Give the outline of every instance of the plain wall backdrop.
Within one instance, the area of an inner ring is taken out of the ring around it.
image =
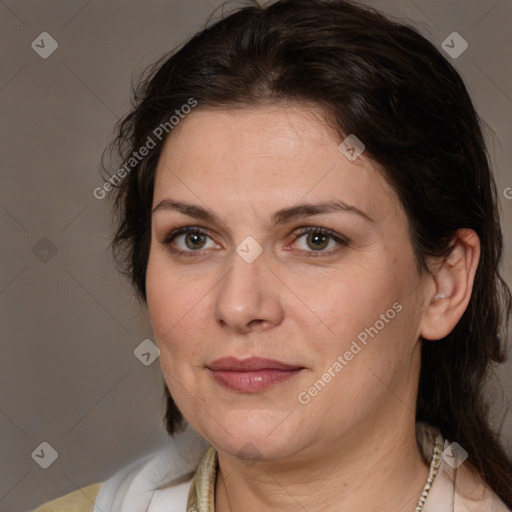
[[[5,0],[0,3],[0,177],[0,321],[0,511],[25,512],[50,499],[107,478],[117,469],[167,442],[164,426],[163,380],[157,359],[147,367],[133,353],[143,340],[153,338],[146,311],[138,305],[127,282],[115,271],[108,244],[112,229],[107,201],[94,198],[93,190],[103,184],[99,164],[102,152],[111,139],[113,125],[129,108],[130,82],[149,64],[199,30],[212,10],[221,4],[218,0]],[[496,135],[490,144],[501,205],[506,247],[505,278],[512,285],[512,78],[512,0],[383,0],[365,2],[397,17],[414,21],[422,33],[438,47],[455,31],[469,44],[460,57],[447,56],[464,78],[480,115]],[[506,447],[512,455],[512,414],[505,414],[507,400],[512,398],[512,365],[510,361],[496,372],[506,392],[493,405],[493,423],[502,426]],[[45,449],[45,457],[52,456],[51,448],[40,443],[49,443],[59,457],[45,470],[34,455]],[[460,51],[461,38],[450,44]]]

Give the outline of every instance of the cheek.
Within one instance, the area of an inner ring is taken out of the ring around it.
[[[187,283],[182,274],[176,267],[171,264],[164,250],[151,246],[146,275],[146,290],[148,307],[156,333],[169,333],[176,327],[181,319],[186,317],[188,313],[192,311],[194,306],[200,299],[194,291],[195,287],[191,283]]]
[[[165,381],[173,398],[183,414],[187,415],[188,411],[187,405],[190,401],[190,394],[197,397],[202,396],[197,391],[195,386],[194,369],[200,364],[200,351],[198,340],[201,336],[199,327],[205,324],[199,316],[200,310],[197,306],[198,302],[197,297],[185,283],[178,283],[174,274],[157,265],[155,261],[150,258],[146,280],[147,302],[152,321],[156,344],[160,350],[159,361]]]
[[[329,329],[331,339],[338,339],[342,344],[348,340],[354,338],[359,334],[379,320],[381,314],[385,314],[399,298],[400,292],[388,275],[368,269],[358,269],[340,277],[333,278],[317,297],[316,307],[319,312],[318,316],[322,318]],[[394,315],[392,310],[390,316]]]
[[[370,376],[369,370],[373,369],[376,374],[390,375],[406,362],[414,348],[418,333],[419,319],[417,303],[415,303],[414,284],[418,279],[413,265],[408,261],[389,258],[392,264],[385,267],[373,264],[344,273],[343,277],[329,282],[322,295],[316,294],[318,315],[329,328],[327,337],[319,339],[315,349],[320,361],[320,372],[327,370],[337,361],[338,356],[342,357],[343,373],[350,373],[350,385],[359,386]]]
[[[193,292],[193,288],[180,281],[179,275],[165,264],[165,258],[151,251],[149,258],[146,279],[146,285],[147,303],[157,343],[162,353],[162,363],[167,352],[173,352],[180,349],[178,341],[184,340],[176,334],[184,329],[196,313],[193,306],[199,301]]]

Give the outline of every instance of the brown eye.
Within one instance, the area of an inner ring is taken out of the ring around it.
[[[201,233],[195,232],[187,233],[183,234],[185,244],[189,249],[193,250],[202,249],[206,243],[207,236]]]
[[[177,229],[169,233],[162,242],[171,252],[189,256],[195,253],[201,254],[205,252],[200,250],[205,249],[217,248],[218,246],[210,237],[207,231],[196,227],[189,226]]]
[[[345,246],[349,245],[349,241],[342,236],[332,231],[325,228],[311,227],[307,228],[303,228],[295,233],[296,238],[294,244],[296,248],[304,252],[305,254],[313,256],[315,253],[328,255],[333,253]]]
[[[306,242],[311,249],[315,250],[323,250],[328,246],[330,237],[320,233],[309,233],[306,238]]]

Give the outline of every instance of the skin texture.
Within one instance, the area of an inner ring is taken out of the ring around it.
[[[387,510],[413,510],[429,472],[421,458],[415,441],[415,402],[420,363],[420,335],[435,341],[451,331],[467,306],[479,254],[478,236],[470,230],[461,230],[448,261],[430,261],[434,273],[417,273],[404,210],[378,168],[365,154],[350,162],[338,148],[339,143],[317,109],[296,104],[267,107],[219,110],[195,110],[173,130],[163,149],[156,174],[150,252],[147,274],[147,298],[164,377],[173,397],[188,422],[217,449],[220,466],[216,489],[216,511],[311,510],[378,511],[385,502]],[[215,381],[206,365],[225,355],[245,359],[256,355],[304,367],[295,377],[254,394],[225,389]],[[336,211],[296,218],[274,226],[271,215],[278,210],[304,203],[317,203],[341,200],[365,213],[371,220],[352,212]],[[159,205],[167,199],[211,210],[219,219],[206,221]],[[249,264],[235,250],[250,235],[264,251]],[[349,360],[343,356],[366,328],[377,325],[378,332]],[[329,229],[348,243],[343,244],[330,237],[315,240],[297,231],[304,227]],[[188,225],[208,231],[208,236],[178,235],[166,246],[165,239],[172,230]],[[320,378],[326,383],[306,404],[299,401],[299,393],[308,391]],[[385,314],[395,304],[402,306],[391,319]],[[333,369],[340,355],[346,362],[340,372]],[[171,249],[180,249],[193,256],[174,254]],[[331,368],[331,379],[322,376]]]

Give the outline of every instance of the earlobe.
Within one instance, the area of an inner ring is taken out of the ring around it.
[[[459,229],[455,236],[450,254],[439,263],[432,275],[435,290],[430,290],[426,299],[426,303],[422,319],[420,334],[424,339],[433,340],[440,340],[451,332],[462,316],[470,300],[475,276],[480,254],[480,239],[474,230],[466,229]]]

